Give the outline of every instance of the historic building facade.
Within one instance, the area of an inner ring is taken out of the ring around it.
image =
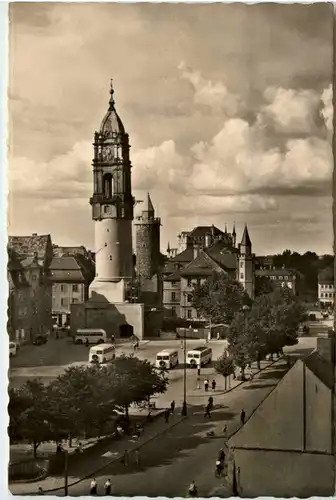
[[[318,275],[318,297],[319,303],[325,307],[334,307],[335,291],[334,269],[332,265],[320,271]]]
[[[52,286],[49,268],[53,254],[53,250],[50,235],[40,235],[34,234],[30,236],[10,236],[8,242],[8,264],[7,271],[9,287],[8,312],[8,332],[11,339],[20,342],[33,341],[36,336],[48,334],[52,328]]]
[[[195,284],[200,284],[215,272],[223,273],[239,281],[250,296],[254,298],[254,255],[252,251],[252,246],[247,227],[244,228],[241,244],[236,247],[236,231],[234,225],[231,235],[226,228],[224,232],[213,226],[198,226],[191,231],[183,233],[185,240],[184,250],[174,255],[166,262],[163,272],[163,308],[166,316],[175,316],[194,321],[201,321],[205,319],[198,317],[197,311],[192,306],[192,291]],[[182,240],[180,235],[179,242]]]

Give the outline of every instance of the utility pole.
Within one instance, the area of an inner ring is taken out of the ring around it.
[[[187,395],[186,378],[187,374],[186,371],[187,365],[186,360],[187,362],[186,351],[186,328],[184,328],[184,370],[183,389],[183,401],[182,412],[182,416],[187,416]]]
[[[68,450],[64,450],[64,489],[64,496],[68,496]]]

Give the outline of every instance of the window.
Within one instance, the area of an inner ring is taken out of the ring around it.
[[[287,280],[288,280],[289,277],[288,276],[284,276],[284,279]]]
[[[244,275],[242,272],[240,275],[240,279],[244,279]]]
[[[105,214],[108,213],[108,206],[104,206],[104,212]]]
[[[192,302],[193,297],[192,294],[188,294],[187,296],[187,300],[188,302]]]
[[[176,294],[177,293],[173,292],[171,294],[171,301],[174,302],[176,301]]]
[[[68,299],[66,298],[61,298],[61,306],[66,307],[68,304]]]
[[[176,316],[176,307],[174,306],[171,308],[172,316]]]
[[[36,281],[37,277],[37,276],[34,272],[31,276],[32,281]]]
[[[64,293],[65,293],[67,289],[67,285],[63,284],[61,286],[61,292]]]
[[[244,266],[244,262],[240,262],[240,267],[243,268]]]
[[[279,276],[278,278],[279,280],[283,280],[283,276]]]
[[[76,298],[72,298],[72,303],[78,303],[78,299]]]
[[[178,283],[178,281],[173,281],[171,282],[172,286],[176,286]]]
[[[190,277],[187,281],[187,286],[192,286],[192,280]]]
[[[72,291],[75,292],[75,293],[79,291],[79,289],[78,284],[74,284],[73,286],[72,284]]]
[[[192,310],[191,309],[187,309],[187,318],[190,319],[192,318]]]

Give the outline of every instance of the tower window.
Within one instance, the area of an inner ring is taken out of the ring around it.
[[[112,260],[112,256],[110,254],[109,258],[111,262]]]
[[[108,206],[104,206],[104,213],[106,214],[108,211]]]
[[[107,229],[107,232],[109,232],[109,229]]]
[[[107,198],[111,198],[113,195],[114,188],[114,184],[112,174],[108,173],[103,176],[103,178],[104,196]]]
[[[244,275],[242,272],[240,275],[240,279],[244,279]]]
[[[243,268],[244,264],[244,262],[241,262],[240,265],[241,268]]]

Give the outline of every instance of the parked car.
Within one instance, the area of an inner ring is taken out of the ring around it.
[[[44,335],[39,335],[33,340],[33,344],[36,345],[42,345],[47,343],[47,337]]]
[[[17,346],[16,342],[9,342],[9,356],[11,357],[16,355],[18,347]]]

